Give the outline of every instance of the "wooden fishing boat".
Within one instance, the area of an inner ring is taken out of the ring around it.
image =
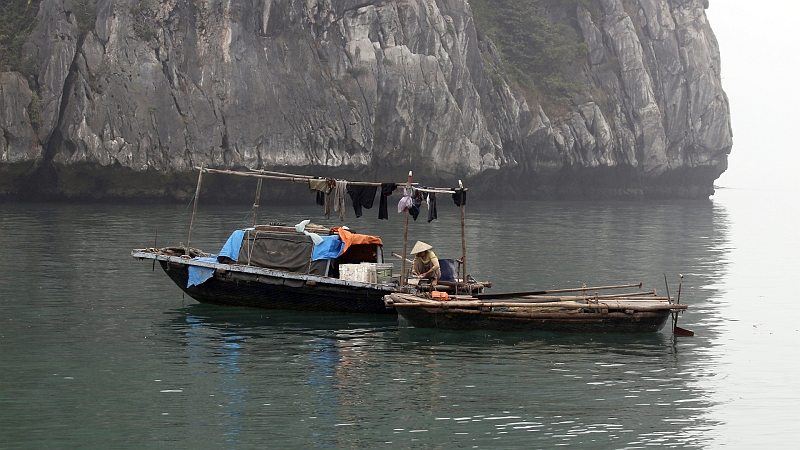
[[[130,254],[136,259],[157,261],[169,278],[187,294],[201,303],[274,309],[382,314],[397,314],[392,308],[386,308],[382,298],[387,294],[420,292],[425,289],[408,281],[406,273],[408,228],[408,209],[405,217],[401,274],[394,275],[383,258],[383,243],[379,237],[356,234],[345,227],[326,228],[305,222],[294,226],[280,224],[256,225],[261,183],[265,179],[308,184],[321,179],[317,177],[261,171],[242,172],[200,168],[187,244],[176,247],[134,249]],[[252,227],[234,231],[220,252],[212,254],[190,247],[203,174],[214,173],[258,178]],[[468,277],[464,263],[453,278],[437,288],[455,293],[480,292],[490,283],[480,283]],[[464,205],[463,201],[461,205],[463,254],[459,261],[465,261]],[[427,192],[455,194],[455,190],[443,188],[424,188]],[[382,183],[350,182],[352,186],[378,186]],[[399,186],[409,188],[415,186],[409,173],[408,181]]]
[[[391,293],[384,296],[385,306],[393,308],[414,327],[454,330],[545,331],[598,333],[639,333],[656,332],[662,329],[672,315],[675,334],[692,333],[677,327],[677,314],[687,309],[687,305],[681,304],[672,297],[659,297],[655,290],[647,292],[640,291],[617,293],[599,294],[598,291],[614,291],[642,287],[641,283],[625,285],[577,288],[505,294],[452,295],[445,301],[431,298],[430,294]]]

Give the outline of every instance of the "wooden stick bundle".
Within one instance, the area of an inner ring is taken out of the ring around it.
[[[615,302],[589,304],[573,302],[531,303],[497,302],[490,303],[486,302],[471,302],[451,301],[441,302],[426,301],[422,302],[388,302],[389,306],[399,307],[454,308],[463,308],[472,309],[484,307],[488,308],[499,307],[517,307],[530,309],[556,308],[565,310],[572,309],[582,309],[605,310],[611,309],[639,311],[680,310],[684,310],[688,308],[687,304],[681,305],[665,303],[654,305],[640,305],[622,304]]]

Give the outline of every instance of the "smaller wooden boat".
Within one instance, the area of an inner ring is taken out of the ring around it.
[[[658,297],[656,290],[601,294],[597,292],[638,288],[642,288],[641,283],[628,285],[589,287],[503,294],[485,294],[448,296],[449,300],[433,299],[429,293],[408,294],[404,293],[394,293],[383,296],[385,305],[393,308],[414,327],[454,330],[548,331],[585,332],[634,333],[656,332],[662,329],[669,317],[687,309],[687,305],[678,303],[671,297]]]

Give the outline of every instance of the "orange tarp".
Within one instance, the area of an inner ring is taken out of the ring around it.
[[[382,241],[379,237],[353,233],[341,227],[334,227],[330,229],[337,233],[344,243],[344,248],[340,255],[345,253],[351,245],[366,244],[373,244],[382,245]]]

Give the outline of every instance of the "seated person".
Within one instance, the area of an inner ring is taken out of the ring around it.
[[[440,265],[437,256],[431,251],[432,246],[418,240],[410,252],[416,254],[412,266],[412,275],[422,278],[427,278],[431,280],[431,286],[435,287],[441,275]]]

